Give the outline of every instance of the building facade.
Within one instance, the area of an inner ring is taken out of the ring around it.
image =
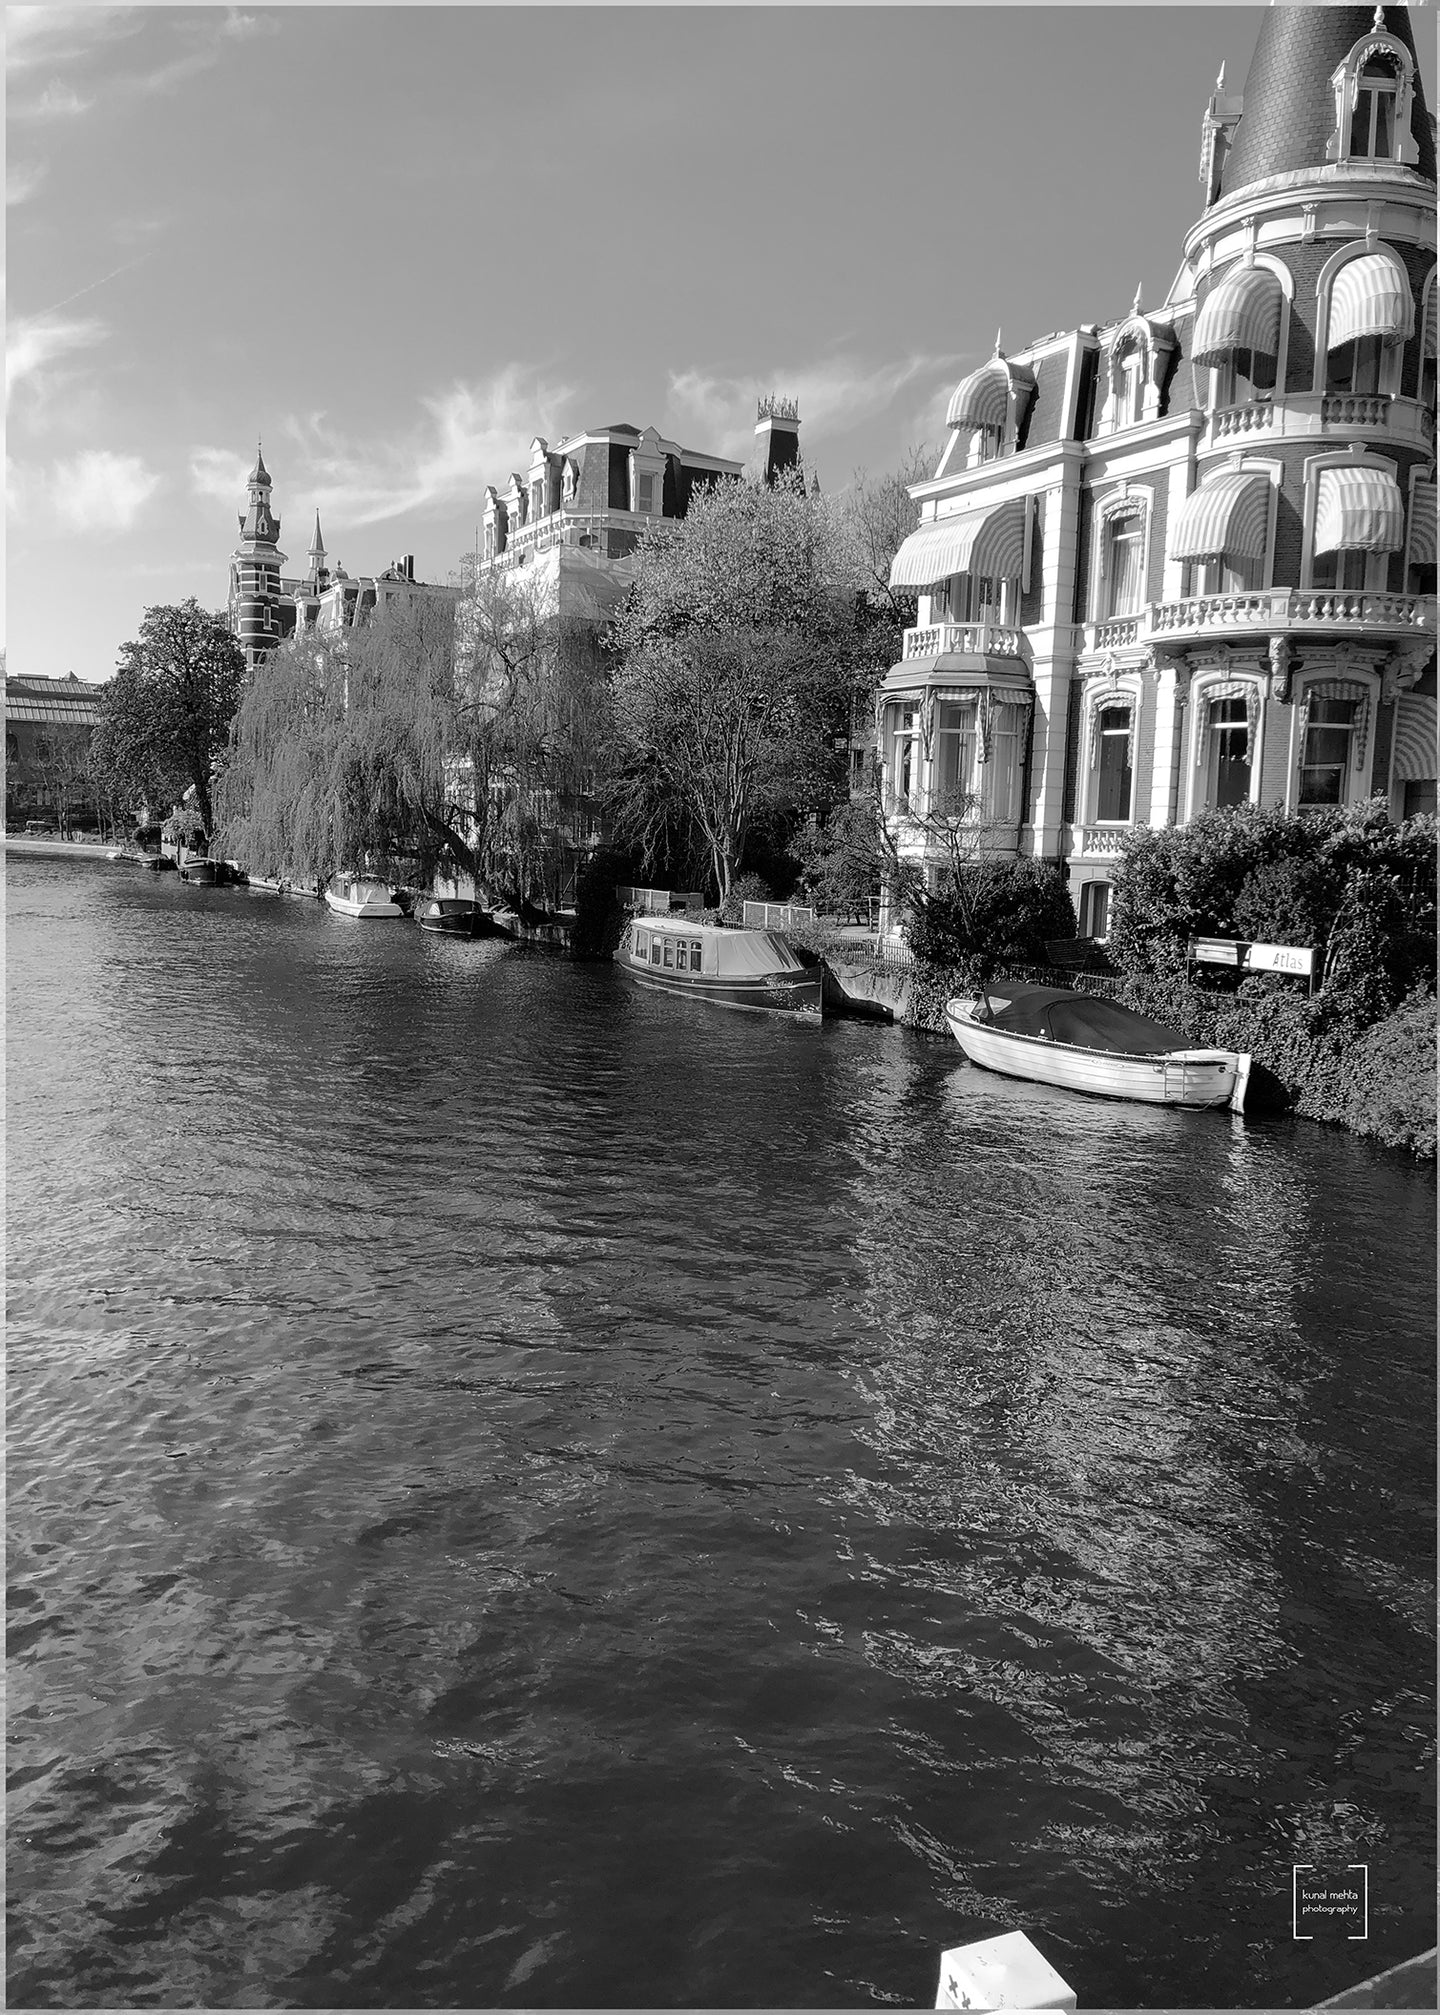
[[[54,817],[60,824],[68,823],[71,815],[93,809],[93,792],[83,774],[84,761],[98,716],[103,686],[82,681],[73,673],[62,679],[5,676],[6,825],[41,816]]]
[[[280,518],[272,508],[272,481],[259,450],[248,483],[248,508],[240,516],[240,543],[231,555],[227,609],[231,629],[244,650],[248,671],[297,631],[346,629],[378,608],[420,599],[438,599],[453,604],[459,592],[455,587],[416,580],[413,555],[405,555],[374,576],[351,577],[342,566],[329,567],[317,510],[306,574],[291,577],[283,572],[287,557],[279,548]]]
[[[1105,935],[1113,870],[1128,830],[1187,821],[1203,808],[1253,803],[1303,809],[1386,795],[1394,817],[1436,806],[1435,131],[1423,103],[1405,9],[1283,6],[1266,14],[1242,97],[1218,84],[1202,119],[1202,213],[1184,239],[1182,266],[1163,304],[1048,336],[1011,356],[1001,349],[957,388],[947,413],[948,442],[934,477],[913,487],[922,522],[897,554],[891,584],[920,589],[919,616],[881,690],[879,733],[884,815],[902,851],[934,877],[941,870],[936,821],[967,820],[983,846],[1061,863],[1085,934]]]

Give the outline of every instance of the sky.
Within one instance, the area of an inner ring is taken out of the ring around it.
[[[366,574],[409,552],[422,579],[446,581],[474,541],[484,487],[528,466],[530,441],[624,420],[698,450],[744,458],[760,394],[797,397],[805,462],[832,492],[941,438],[948,394],[1002,334],[1006,347],[1165,297],[1199,206],[1199,122],[1222,63],[1242,81],[1263,9],[1210,6],[639,7],[92,7],[7,10],[7,670],[106,679],[149,604],[193,597],[221,609],[257,438],[262,440],[291,571],[303,572],[317,507],[331,564]]]

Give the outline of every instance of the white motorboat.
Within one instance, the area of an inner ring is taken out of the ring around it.
[[[323,891],[327,907],[338,914],[357,918],[380,917],[400,918],[407,914],[390,884],[374,879],[336,874]]]
[[[1248,1053],[1187,1047],[1182,1034],[1103,997],[1058,989],[996,985],[978,998],[955,998],[946,1003],[948,1027],[971,1062],[998,1073],[1093,1095],[1194,1108],[1243,1108],[1251,1061]]]

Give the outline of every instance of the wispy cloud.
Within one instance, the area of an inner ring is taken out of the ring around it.
[[[244,497],[247,477],[251,466],[250,460],[226,449],[201,446],[192,450],[190,457],[190,480],[193,494],[232,506]]]
[[[12,8],[7,11],[7,67],[11,76],[10,113],[17,119],[53,119],[86,111],[99,99],[112,104],[170,92],[219,63],[230,48],[262,36],[280,33],[280,21],[271,14],[248,14],[237,8],[200,10],[89,6],[50,8]],[[105,59],[94,75],[95,96],[87,97],[55,73],[83,66],[99,54]],[[147,30],[144,46],[150,63],[125,68],[113,45]],[[36,72],[52,73],[43,90],[36,91]]]
[[[108,333],[106,325],[93,319],[67,318],[53,312],[43,315],[12,320],[7,331],[6,372],[7,401],[22,384],[35,396],[44,396],[52,367],[64,356],[102,342]]]
[[[89,449],[67,462],[56,463],[49,478],[49,496],[58,515],[68,526],[81,531],[117,531],[129,529],[162,480],[139,456]]]
[[[96,5],[71,6],[8,6],[5,21],[6,69],[12,75],[78,60],[138,31],[143,24],[139,7]]]
[[[12,107],[12,116],[48,120],[70,118],[89,110],[95,100],[81,97],[70,85],[53,79],[38,96],[28,100],[21,98]]]
[[[14,207],[30,200],[48,172],[45,163],[25,163],[17,161],[9,164],[6,171],[6,207]]]
[[[293,512],[320,509],[338,530],[376,524],[424,509],[477,501],[486,483],[504,483],[511,469],[525,465],[530,441],[538,430],[554,438],[561,430],[560,414],[575,395],[570,388],[543,382],[519,365],[510,365],[485,382],[457,384],[420,400],[424,419],[394,441],[352,440],[331,426],[325,413],[287,416],[275,430],[294,447],[294,460],[275,467],[278,489]],[[206,446],[191,451],[190,483],[196,494],[233,503],[242,497],[250,463],[228,450]]]
[[[753,446],[753,418],[755,397],[773,391],[798,400],[803,442],[842,432],[890,408],[901,396],[951,374],[960,360],[947,355],[921,354],[870,366],[851,356],[839,355],[797,367],[777,368],[764,374],[735,379],[696,368],[669,373],[666,426],[679,433],[685,445],[743,459]]]

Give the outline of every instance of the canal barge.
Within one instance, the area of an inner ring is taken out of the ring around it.
[[[703,1001],[719,1007],[784,1015],[807,1023],[821,1019],[822,970],[806,967],[787,942],[774,932],[701,924],[685,917],[633,917],[624,928],[616,957],[621,971],[636,984],[679,998]]]
[[[356,918],[385,917],[395,918],[404,916],[407,912],[397,898],[397,893],[387,882],[351,875],[339,874],[332,877],[324,891],[325,904],[335,913]]]
[[[946,1023],[970,1061],[997,1073],[1098,1096],[1185,1107],[1243,1109],[1251,1061],[1248,1053],[1188,1047],[1182,1034],[1103,997],[1060,989],[1004,986],[991,988],[977,998],[954,998],[946,1003]]]

